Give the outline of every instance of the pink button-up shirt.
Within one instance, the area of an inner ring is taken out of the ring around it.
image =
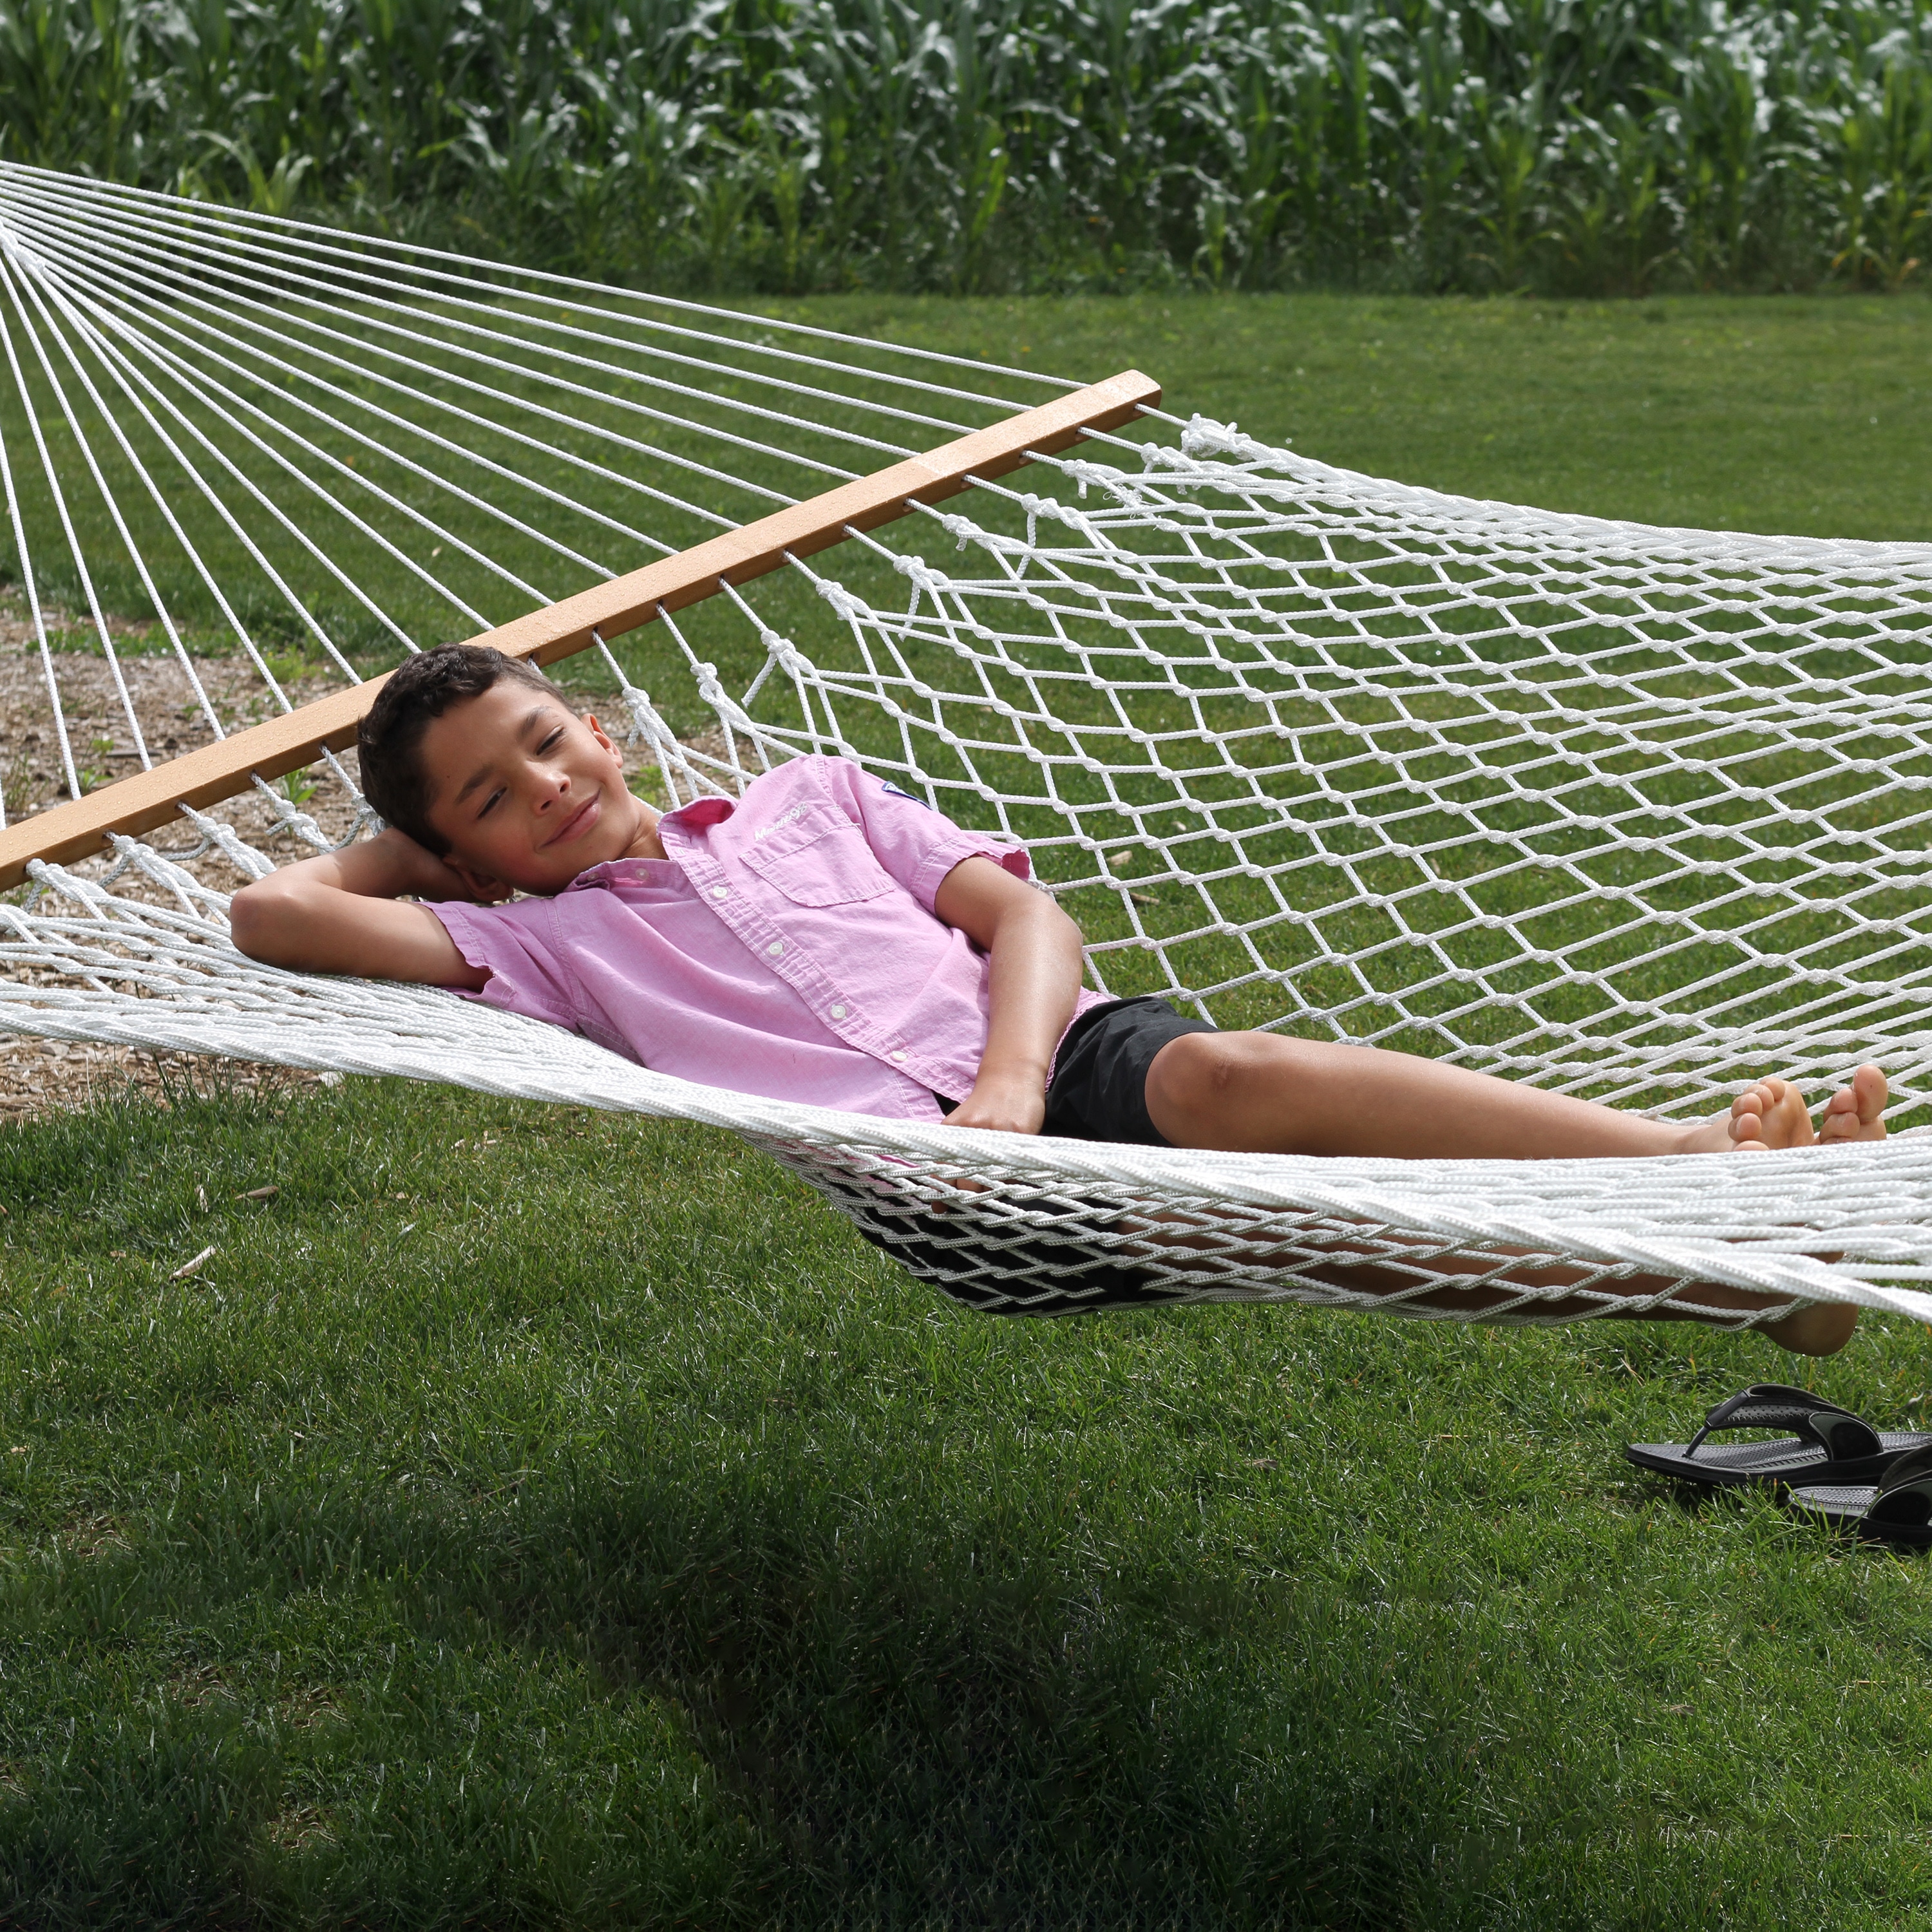
[[[970,831],[844,759],[798,758],[754,781],[740,802],[705,798],[662,818],[658,829],[668,860],[622,860],[590,868],[559,895],[486,907],[449,902],[430,905],[466,962],[491,976],[474,998],[568,1028],[652,1070],[710,1086],[893,1118],[938,1119],[934,1093],[962,1099],[975,1081],[988,1034],[987,957],[932,910],[940,881],[962,860],[983,855],[1024,880],[1030,866],[1020,848]],[[1101,998],[1083,988],[1078,1011]]]

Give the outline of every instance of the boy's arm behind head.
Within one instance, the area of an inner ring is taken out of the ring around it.
[[[440,920],[424,906],[402,902],[406,896],[434,899],[468,898],[472,896],[457,874],[421,846],[392,828],[369,840],[280,868],[235,894],[230,908],[232,934],[239,950],[266,963],[302,971],[343,974],[476,990],[488,982],[489,973],[467,964]]]

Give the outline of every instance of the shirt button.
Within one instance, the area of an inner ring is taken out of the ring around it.
[[[904,1050],[892,1050],[890,1057],[896,1062],[904,1062],[908,1056]]]
[[[722,899],[729,896],[730,889],[724,885],[717,885],[710,889],[712,896],[718,899]]]
[[[774,940],[768,945],[766,950],[769,956],[776,958],[782,956],[784,949],[782,940]]]
[[[843,1020],[847,1016],[848,1009],[844,1004],[840,1004],[832,1005],[830,1009],[830,1016],[836,1019]]]

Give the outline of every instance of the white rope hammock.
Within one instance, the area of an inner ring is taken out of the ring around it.
[[[329,754],[300,781],[176,808],[202,747],[376,675],[410,650],[512,623],[838,488],[1077,392],[1072,382],[12,166],[0,167],[0,473],[45,708],[34,760],[75,800],[0,830],[0,853],[56,852],[56,826],[146,785],[164,806],[0,896],[0,1026],[19,1033],[409,1077],[726,1126],[773,1154],[952,1295],[994,1312],[1057,1313],[1138,1300],[1284,1300],[1496,1321],[1630,1308],[1632,1276],[1720,1282],[1801,1301],[1844,1300],[1931,1318],[1932,1142],[1733,1159],[1492,1163],[1317,1160],[1145,1150],[925,1127],[763,1101],[662,1078],[560,1031],[429,990],[291,974],[249,962],[227,939],[226,892],[274,863],[368,829],[350,772]],[[1157,992],[1218,1022],[1388,1045],[1678,1118],[1708,1112],[1764,1072],[1820,1087],[1875,1058],[1904,1112],[1929,1100],[1931,548],[1728,536],[1546,514],[1375,482],[1149,409],[1136,422],[809,556],[794,549],[772,575],[650,607],[593,644],[666,803],[723,790],[802,751],[850,755],[960,820],[1017,838],[1088,936],[1091,982],[1111,995]],[[1376,1261],[1412,1284],[1394,1294],[1338,1286],[1336,1262]],[[1562,1288],[1504,1282],[1544,1264],[1574,1271]]]

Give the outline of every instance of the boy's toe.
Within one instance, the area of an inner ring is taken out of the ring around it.
[[[1801,1093],[1793,1083],[1780,1078],[1768,1078],[1757,1084],[1766,1100],[1761,1114],[1763,1141],[1770,1148],[1784,1148],[1809,1144],[1814,1138],[1810,1120]]]
[[[1883,1072],[1875,1066],[1865,1065],[1857,1070],[1850,1085],[1834,1094],[1827,1106],[1821,1126],[1820,1138],[1828,1142],[1876,1141],[1886,1137],[1882,1113],[1889,1095]]]

